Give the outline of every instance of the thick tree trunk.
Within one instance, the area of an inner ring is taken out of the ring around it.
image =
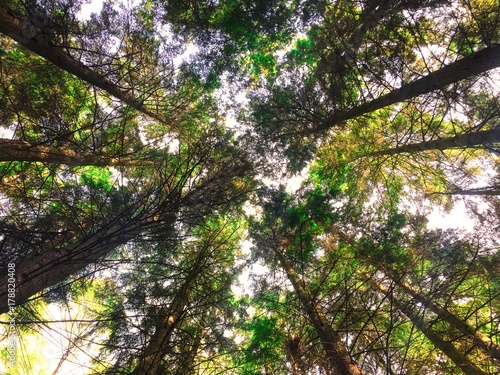
[[[72,150],[45,145],[39,145],[20,140],[0,139],[0,162],[22,161],[29,162],[38,162],[60,164],[71,166],[114,166],[137,165],[143,165],[148,162],[128,157],[112,157],[97,155],[91,155],[79,154]]]
[[[380,282],[370,278],[370,281],[373,286],[387,297],[396,308],[400,311],[422,332],[433,345],[440,350],[459,368],[467,375],[485,375],[487,374],[468,360],[465,355],[458,350],[449,342],[445,340],[438,334],[430,328],[430,325],[423,320],[413,309],[394,298],[392,292],[390,291]]]
[[[457,136],[410,144],[405,145],[389,149],[372,152],[365,155],[369,157],[384,156],[389,156],[404,153],[414,153],[435,150],[444,150],[456,148],[462,148],[478,146],[487,146],[487,145],[500,142],[500,126],[498,128],[487,130],[470,133],[455,135]]]
[[[80,61],[71,56],[63,47],[53,45],[50,40],[46,39],[41,29],[37,27],[27,20],[16,17],[13,12],[4,7],[0,7],[0,32],[8,36],[20,44],[38,55],[43,57],[62,69],[91,84],[103,90],[151,118],[168,125],[173,126],[172,122],[164,116],[147,108],[142,99],[134,97],[114,83],[99,73],[86,66]]]
[[[413,288],[402,281],[400,281],[395,284],[415,300],[436,314],[441,320],[446,322],[451,326],[473,340],[474,344],[493,358],[500,360],[500,347],[495,344],[480,332],[471,327],[468,323],[457,317],[444,308],[437,304],[429,298],[413,289]]]
[[[308,317],[315,329],[320,339],[334,375],[363,375],[355,361],[351,357],[345,346],[342,342],[339,335],[331,326],[328,320],[317,307],[311,294],[301,280],[289,262],[278,248],[275,252],[278,257],[282,266],[286,273]]]
[[[136,204],[131,204],[107,220],[93,218],[89,228],[74,232],[58,233],[38,248],[32,247],[24,259],[18,259],[22,254],[17,253],[17,258],[11,260],[7,254],[0,258],[0,265],[3,277],[0,283],[0,313],[8,312],[8,302],[7,263],[16,262],[16,287],[15,304],[20,305],[34,295],[65,280],[70,276],[101,259],[118,246],[125,244],[146,233],[152,236],[162,236],[170,225],[176,221],[180,207],[184,208],[182,220],[188,225],[198,222],[203,215],[243,199],[248,192],[231,193],[231,185],[236,177],[243,176],[246,171],[245,166],[234,165],[233,161],[218,170],[209,177],[186,190],[186,185],[189,178],[196,174],[192,168],[186,171],[174,170],[175,175],[164,176],[165,180],[154,190],[147,192],[147,186],[143,186],[142,195]],[[199,166],[197,159],[193,159],[193,169]]]
[[[500,66],[500,44],[495,44],[472,55],[457,61],[414,81],[394,90],[389,93],[371,101],[358,106],[346,111],[334,114],[323,124],[311,130],[311,134],[327,130],[343,122],[388,106],[394,104],[437,90],[442,89],[449,85],[480,74]]]
[[[29,300],[33,295],[64,280],[105,256],[118,246],[125,244],[138,236],[151,219],[144,220],[137,217],[130,222],[124,223],[116,221],[106,225],[98,231],[91,234],[73,244],[71,242],[76,233],[69,233],[46,244],[42,249],[33,252],[16,264],[16,289],[14,299],[17,306]],[[7,297],[7,283],[3,281],[0,285],[0,313],[8,312]],[[70,245],[64,245],[67,241]]]

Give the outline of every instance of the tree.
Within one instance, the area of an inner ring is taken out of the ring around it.
[[[437,150],[441,151],[454,148],[469,148],[478,147],[491,148],[493,144],[500,142],[500,128],[494,128],[496,129],[484,130],[472,133],[460,134],[453,137],[437,139],[438,140],[419,142],[421,143],[410,144],[385,150],[375,151],[371,152],[366,156],[373,157],[394,155],[400,153],[406,153],[421,152],[431,150]]]
[[[286,202],[280,202],[280,198],[284,199],[283,194],[276,193],[269,198],[268,209],[277,210],[268,212],[265,221],[267,225],[263,226],[260,233],[256,230],[253,235],[261,252],[270,251],[277,258],[281,267],[292,285],[306,316],[308,317],[320,340],[325,352],[325,356],[329,362],[330,368],[334,373],[350,375],[362,373],[356,362],[352,358],[341,339],[339,332],[334,329],[319,306],[304,280],[299,277],[286,253],[292,253],[298,250],[301,251],[299,259],[305,261],[310,255],[310,247],[311,235],[305,227],[302,232],[302,224],[308,225],[307,221],[300,223],[297,238],[293,241],[293,231],[287,232],[294,227],[293,215],[289,220],[286,216],[281,220],[280,216],[287,214],[279,211],[287,208],[279,206]],[[308,208],[299,206],[296,211],[297,219],[302,221],[302,215],[306,214]],[[295,250],[293,244],[299,242],[299,249]],[[273,200],[277,207],[272,207]],[[293,211],[292,206],[288,212]],[[279,216],[273,218],[273,214]],[[285,228],[280,228],[281,224]],[[286,225],[290,225],[290,229]]]
[[[206,267],[215,267],[217,254],[229,256],[232,247],[238,238],[234,232],[230,232],[227,223],[207,222],[208,228],[201,230],[199,242],[194,244],[194,249],[190,251],[189,268],[186,269],[183,283],[177,290],[171,302],[167,308],[160,308],[160,318],[155,327],[154,333],[149,339],[132,374],[152,374],[159,373],[162,360],[169,353],[171,337],[176,327],[181,324],[184,319],[194,294],[201,291],[196,291],[196,284],[202,276]],[[215,291],[208,291],[208,297],[213,298],[212,293],[222,292],[216,287]],[[220,286],[227,287],[227,282],[222,282]],[[233,277],[229,273],[222,277]],[[193,355],[193,363],[197,353],[196,351]],[[184,366],[192,366],[188,361]],[[223,258],[222,262],[228,262]],[[229,261],[228,268],[231,265]]]
[[[274,264],[290,268],[283,271],[299,298],[298,288],[309,288],[309,298],[300,298],[302,310],[317,331],[317,327],[303,300],[310,301],[329,324],[341,332],[348,332],[350,339],[350,349],[356,353],[362,370],[376,372],[383,368],[387,373],[413,372],[425,365],[431,371],[458,369],[467,373],[491,373],[497,369],[495,331],[485,331],[492,321],[491,309],[495,294],[490,280],[481,280],[475,276],[485,272],[475,268],[489,257],[480,246],[445,233],[426,233],[421,219],[415,217],[408,223],[406,217],[396,211],[398,196],[397,192],[381,197],[371,214],[366,204],[363,211],[355,213],[342,207],[342,194],[348,194],[349,190],[335,189],[333,183],[343,184],[340,178],[329,182],[324,190],[316,174],[311,185],[305,185],[297,196],[293,197],[278,193],[263,200],[264,215],[253,235],[256,241],[257,254],[267,259],[270,267]],[[441,350],[451,360],[441,363],[433,361],[436,349]],[[463,309],[457,301],[470,298],[471,306]],[[471,296],[471,287],[481,291],[481,296]],[[276,246],[281,247],[281,254],[276,254]]]
[[[424,307],[429,309],[438,316],[438,318],[447,323],[455,329],[472,338],[473,342],[482,350],[493,358],[500,360],[500,352],[499,347],[483,334],[481,332],[477,331],[466,322],[452,314],[447,309],[440,306],[428,297],[416,291],[410,286],[406,284],[401,279],[397,284],[405,293],[419,303],[423,304]]]
[[[207,145],[199,150],[202,154],[197,154],[194,150],[176,163],[169,162],[166,167],[151,170],[154,185],[148,188],[143,178],[143,188],[129,192],[127,201],[120,201],[123,189],[118,196],[118,206],[112,207],[112,190],[103,202],[104,207],[98,207],[99,219],[91,215],[86,223],[83,218],[63,230],[51,227],[45,228],[45,234],[39,243],[27,243],[25,249],[16,248],[15,242],[22,234],[35,229],[19,229],[13,226],[10,232],[4,232],[7,236],[3,238],[4,249],[13,249],[5,251],[5,259],[17,264],[17,300],[20,304],[36,293],[56,284],[72,274],[83,269],[90,263],[97,261],[116,247],[142,236],[149,237],[161,236],[162,231],[168,235],[168,228],[175,224],[179,214],[185,223],[198,220],[213,209],[221,209],[244,199],[245,193],[241,189],[247,174],[249,165],[240,164],[237,151],[224,161],[219,153],[221,149],[216,145]],[[108,216],[104,213],[110,209],[114,210],[112,216]],[[190,188],[186,189],[188,181],[192,181]],[[210,165],[210,173],[205,169]],[[134,185],[130,183],[130,188],[135,189]],[[5,303],[1,309],[7,309]],[[6,287],[2,293],[7,293]]]
[[[296,48],[289,53],[285,62],[277,66],[277,74],[266,77],[261,86],[253,92],[252,112],[246,116],[254,128],[249,136],[262,138],[269,150],[281,150],[291,162],[291,171],[301,170],[311,158],[317,144],[333,132],[342,132],[350,128],[350,122],[386,107],[414,102],[429,106],[444,106],[451,107],[466,100],[460,93],[464,90],[471,92],[476,89],[484,73],[496,67],[490,58],[499,53],[498,45],[490,39],[476,45],[466,53],[447,46],[454,43],[452,36],[462,27],[459,21],[437,24],[439,17],[428,19],[419,12],[419,7],[408,3],[400,4],[389,12],[365,34],[359,34],[354,27],[370,16],[361,9],[350,9],[340,1],[331,13],[325,13],[322,25],[311,29],[307,38],[297,42]],[[447,12],[447,6],[443,4],[434,4],[439,11]],[[435,45],[442,49],[435,53],[425,53]],[[488,11],[479,7],[473,11],[476,16]],[[352,38],[359,39],[353,49]],[[380,8],[383,14],[386,5],[382,4]],[[363,15],[356,19],[355,14]],[[424,2],[423,7],[430,6]]]
[[[391,302],[407,316],[417,328],[421,330],[429,340],[459,367],[463,372],[463,373],[472,375],[487,374],[481,370],[467,359],[466,356],[461,353],[457,350],[449,343],[444,340],[430,328],[429,324],[425,323],[412,309],[402,304],[398,301],[392,298],[390,291],[384,288],[381,284],[378,284],[371,278],[372,283],[385,295],[389,297]]]
[[[485,373],[489,365],[497,366],[498,354],[497,344],[490,339],[494,334],[485,335],[481,332],[484,326],[481,320],[489,321],[489,312],[479,319],[484,301],[492,297],[489,276],[480,281],[476,278],[485,272],[481,262],[488,263],[489,256],[484,251],[484,242],[480,239],[458,239],[453,232],[446,233],[413,231],[409,240],[400,230],[405,226],[403,218],[395,216],[382,228],[375,232],[371,231],[371,240],[366,237],[357,244],[359,259],[373,267],[374,272],[365,276],[375,290],[382,292],[391,303],[411,320],[437,348],[441,350],[460,368],[466,373]],[[470,300],[481,300],[475,308],[475,320],[460,307],[460,300],[465,298],[463,294],[472,283],[478,291],[484,288],[488,291],[484,297],[475,296]],[[477,367],[481,362],[482,368]]]
[[[59,164],[63,164],[74,167],[79,166],[123,166],[130,165],[147,164],[149,160],[142,160],[135,155],[133,159],[131,156],[121,156],[111,157],[103,155],[90,154],[86,155],[79,154],[70,149],[66,150],[59,147],[31,144],[25,141],[12,140],[6,139],[0,139],[0,147],[2,147],[0,154],[0,161],[5,162],[11,162],[15,161],[26,162],[37,162]]]
[[[138,97],[133,95],[126,89],[122,89],[120,82],[112,82],[103,74],[83,64],[81,60],[74,58],[68,51],[73,46],[67,45],[58,45],[58,42],[50,39],[44,29],[34,24],[28,15],[20,13],[13,8],[3,8],[0,16],[2,25],[0,32],[12,38],[17,42],[32,51],[38,55],[43,57],[57,66],[96,87],[100,88],[133,108],[162,123],[169,124],[175,126],[169,118],[163,114],[153,110],[145,104],[149,96]],[[72,35],[65,35],[65,39],[70,38]]]
[[[499,362],[498,198],[498,91],[494,83],[500,49],[499,6],[485,0],[448,2],[440,0],[281,1],[171,1],[141,0],[138,4],[104,1],[100,11],[82,19],[79,11],[85,4],[77,0],[3,0],[0,15],[0,157],[0,270],[10,281],[0,288],[0,313],[10,308],[14,279],[16,309],[9,311],[23,333],[32,329],[70,337],[55,369],[63,373],[74,349],[86,354],[85,369],[96,374],[303,374],[498,373]],[[474,235],[426,229],[426,215],[434,202],[450,207],[459,193],[478,222]],[[233,288],[242,269],[263,264],[262,273],[241,296]],[[42,310],[70,309],[55,329]],[[283,179],[298,170],[305,179],[298,190]],[[84,319],[78,313],[89,300],[100,302],[85,309]],[[249,101],[236,101],[245,93]],[[243,123],[234,125],[233,114]]]

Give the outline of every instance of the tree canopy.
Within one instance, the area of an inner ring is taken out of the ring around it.
[[[500,370],[500,162],[500,6],[496,0],[266,1],[231,0],[167,1],[0,0],[0,300],[1,370],[7,374],[243,374],[344,374],[497,374]],[[431,217],[439,210],[467,218],[472,230],[465,230],[451,222],[434,224]],[[47,352],[32,350],[36,346],[47,346]]]

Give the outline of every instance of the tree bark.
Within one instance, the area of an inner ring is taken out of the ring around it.
[[[437,90],[442,89],[449,85],[480,74],[500,66],[500,44],[495,44],[477,52],[472,55],[459,60],[444,67],[412,82],[404,85],[399,88],[394,90],[389,93],[371,101],[360,105],[346,111],[333,114],[327,121],[308,132],[315,133],[325,131],[343,122],[373,111]]]
[[[481,145],[485,146],[486,145],[500,142],[500,126],[498,128],[463,134],[456,135],[456,136],[427,141],[405,145],[385,150],[382,150],[368,153],[364,156],[370,157],[377,156],[389,156],[404,153],[413,153],[434,150],[439,150],[441,151],[454,148],[461,148],[472,147]]]
[[[441,336],[431,329],[429,324],[424,321],[421,317],[408,306],[398,301],[387,288],[383,286],[381,282],[377,281],[370,277],[370,281],[373,286],[387,297],[395,307],[405,315],[427,338],[434,346],[440,350],[459,368],[467,375],[485,375],[487,374],[468,360],[465,355],[455,348],[451,343],[444,340]]]
[[[70,166],[115,166],[138,165],[144,165],[148,161],[132,158],[130,156],[118,157],[113,157],[89,154],[80,154],[72,150],[68,149],[45,145],[33,144],[20,140],[0,139],[0,162],[24,161],[27,162],[38,162],[58,164],[62,164]]]
[[[154,333],[151,337],[143,353],[140,357],[139,363],[132,373],[132,375],[148,375],[157,374],[163,359],[167,353],[171,335],[174,329],[181,321],[188,303],[189,294],[193,283],[201,272],[202,266],[208,256],[207,252],[211,246],[205,245],[200,251],[183,284],[175,296],[171,304],[165,311],[165,315],[161,322],[157,325]]]
[[[342,342],[339,335],[331,326],[328,320],[317,307],[312,296],[289,262],[279,249],[274,250],[293,287],[305,311],[316,331],[320,339],[334,375],[363,375],[355,361],[351,357],[345,346]]]
[[[487,354],[500,361],[500,347],[487,338],[486,336],[472,327],[465,321],[457,317],[446,309],[437,304],[429,298],[413,289],[413,288],[405,283],[401,280],[395,284],[416,301],[420,303],[434,313],[443,321],[447,322],[452,327],[456,329],[468,337],[472,338],[474,344]]]
[[[285,343],[285,347],[288,360],[291,366],[293,375],[301,375],[300,364],[300,353],[299,349],[300,343],[300,337],[292,336],[287,339]]]
[[[16,264],[16,279],[15,304],[20,305],[28,300],[33,295],[64,280],[105,256],[118,246],[126,243],[137,237],[149,223],[153,219],[147,219],[136,217],[127,223],[122,223],[117,219],[110,223],[105,225],[99,230],[90,234],[73,244],[59,247],[72,240],[76,233],[70,233],[45,244],[41,250],[33,252]],[[7,297],[7,282],[2,282],[0,286],[0,313],[8,312]]]
[[[180,367],[178,371],[179,374],[188,375],[194,375],[200,373],[201,371],[197,370],[198,365],[195,361],[200,351],[201,344],[204,337],[204,329],[200,327],[197,330],[195,334],[194,341],[191,346],[187,354],[183,355],[183,362]]]
[[[101,89],[151,118],[173,127],[172,122],[167,118],[158,112],[154,112],[146,107],[144,100],[134,97],[98,72],[86,66],[80,61],[73,57],[66,51],[64,46],[56,46],[51,41],[46,39],[42,30],[27,20],[15,16],[15,13],[4,7],[0,7],[0,32],[11,38],[21,45],[66,71],[87,82]]]
[[[12,262],[16,263],[16,305],[20,305],[34,295],[63,281],[70,276],[101,259],[117,247],[146,234],[153,238],[164,235],[173,223],[178,220],[177,214],[183,209],[182,221],[188,225],[196,224],[205,215],[245,199],[249,191],[231,191],[235,179],[244,176],[248,172],[247,165],[238,165],[239,160],[235,159],[216,167],[212,174],[187,188],[188,179],[197,177],[195,169],[202,165],[199,158],[190,159],[193,165],[186,171],[179,167],[169,172],[164,170],[164,180],[160,181],[156,187],[149,190],[143,184],[140,196],[136,196],[136,203],[130,204],[107,220],[92,218],[88,228],[78,228],[61,233],[57,233],[37,248],[31,247],[28,254],[20,259],[20,255],[11,260],[7,254],[0,258],[0,271],[4,270],[0,287],[0,314],[8,311],[8,302],[7,263]],[[15,235],[20,236],[24,235],[24,231]],[[208,157],[208,150],[204,157]],[[1,240],[0,247],[4,246]],[[30,233],[26,233],[29,239]]]
[[[468,189],[462,190],[464,189],[458,189],[450,191],[429,193],[428,196],[437,195],[471,195],[492,196],[496,196],[500,195],[500,187],[496,186],[487,186],[489,187],[474,188]]]
[[[140,359],[139,363],[132,373],[132,375],[148,375],[157,374],[162,361],[166,354],[166,350],[169,343],[171,335],[173,331],[183,318],[185,309],[187,304],[187,295],[189,283],[185,283],[176,295],[163,319],[156,327],[155,333],[151,337]]]

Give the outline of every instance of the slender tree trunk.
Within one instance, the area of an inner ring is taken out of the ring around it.
[[[299,348],[300,344],[300,337],[291,336],[293,337],[289,337],[285,343],[287,356],[290,363],[292,369],[293,375],[301,375],[300,364],[300,352]]]
[[[373,286],[387,297],[397,309],[401,311],[427,338],[434,346],[440,350],[459,368],[467,375],[485,375],[487,374],[468,360],[465,355],[455,348],[451,343],[444,340],[441,336],[431,329],[429,324],[424,321],[415,311],[406,305],[398,301],[387,288],[383,286],[380,282],[370,278],[370,281]]]
[[[171,335],[174,329],[181,321],[183,317],[187,302],[187,295],[189,283],[185,283],[176,295],[163,319],[156,327],[155,333],[151,337],[140,359],[139,363],[132,373],[132,375],[152,375],[157,374],[162,361],[166,354],[166,350],[170,341]]]
[[[500,44],[496,44],[479,51],[472,55],[459,60],[427,75],[390,92],[390,93],[346,111],[334,114],[323,124],[311,130],[309,133],[315,133],[327,130],[343,122],[373,111],[437,90],[442,89],[449,85],[480,74],[500,66]]]
[[[353,51],[357,52],[360,48],[361,42],[366,33],[372,29],[378,26],[380,21],[387,16],[394,14],[402,10],[403,8],[402,4],[396,0],[389,0],[385,1],[381,1],[373,2],[372,5],[366,8],[361,15],[362,22],[353,33],[352,37],[350,39]]]
[[[132,375],[150,375],[157,374],[163,359],[167,353],[171,335],[174,329],[180,322],[184,315],[192,285],[200,273],[202,266],[208,255],[209,246],[204,246],[200,251],[183,284],[175,296],[171,304],[165,311],[165,315],[161,322],[156,327],[155,333],[151,337],[143,353],[140,357],[139,363],[132,373]]]
[[[38,162],[61,164],[72,166],[115,166],[138,165],[143,165],[149,162],[142,160],[129,157],[131,156],[119,157],[111,157],[99,155],[90,155],[80,154],[72,150],[52,146],[32,144],[26,141],[18,140],[0,139],[0,162],[15,161]]]
[[[491,144],[500,142],[500,126],[498,128],[487,130],[470,133],[456,135],[456,136],[427,141],[405,145],[389,149],[372,152],[365,155],[369,157],[378,156],[388,156],[403,153],[413,153],[434,150],[445,150],[455,148],[464,148]]]
[[[332,371],[336,375],[363,375],[355,361],[351,357],[345,346],[342,342],[339,335],[331,326],[328,320],[317,307],[312,296],[289,262],[279,249],[276,249],[275,252],[279,259],[282,266],[286,273],[288,278],[292,284],[297,295],[306,313],[314,327],[321,341]]]
[[[173,127],[172,121],[161,114],[153,111],[146,107],[142,99],[134,97],[98,72],[86,66],[80,61],[71,56],[63,47],[54,45],[51,41],[46,39],[42,30],[27,20],[15,16],[14,11],[9,10],[5,7],[0,7],[0,32],[6,35],[25,47],[38,55],[43,57],[62,69],[91,84],[103,90],[151,118]]]
[[[492,196],[496,196],[500,195],[500,187],[496,186],[488,186],[490,187],[474,188],[462,190],[463,189],[457,189],[452,191],[444,192],[435,192],[428,194],[429,196],[434,195],[471,195]]]
[[[395,284],[416,301],[420,303],[434,313],[443,321],[447,322],[452,327],[456,329],[468,337],[472,338],[475,345],[493,358],[500,360],[500,347],[487,338],[485,335],[471,327],[468,323],[457,317],[446,309],[440,306],[426,296],[418,292],[402,281],[400,281]]]
[[[195,365],[195,360],[197,356],[200,351],[201,344],[204,334],[203,328],[198,328],[195,335],[193,344],[192,344],[190,349],[188,353],[183,356],[183,362],[180,369],[177,373],[184,375],[195,374],[197,373],[196,368],[200,365]]]

